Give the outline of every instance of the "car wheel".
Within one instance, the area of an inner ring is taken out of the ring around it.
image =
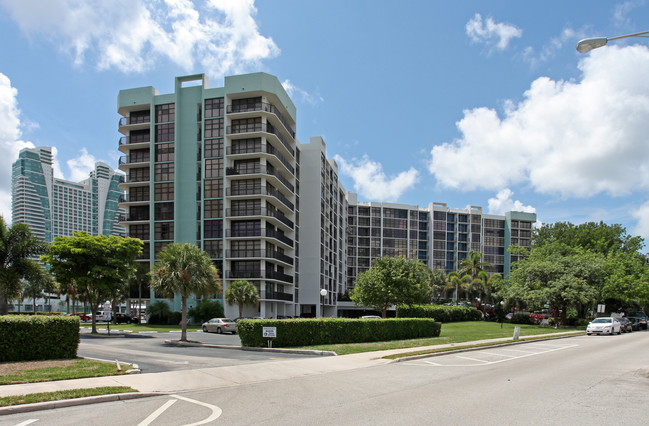
[[[587,333],[588,336],[591,336],[593,334],[591,333]]]
[[[218,334],[222,334],[222,331],[220,327],[218,329],[217,327],[216,333]]]
[[[230,333],[233,335],[234,335],[237,333],[234,331]]]
[[[205,326],[202,327],[203,332],[208,332],[207,327]]]

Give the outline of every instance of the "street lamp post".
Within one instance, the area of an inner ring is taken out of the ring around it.
[[[625,38],[636,37],[648,37],[649,31],[642,32],[625,35],[607,38],[608,37],[601,37],[589,38],[581,40],[577,43],[576,49],[581,53],[586,53],[594,49],[605,46],[608,41],[616,40]]]
[[[324,306],[325,298],[327,295],[327,290],[323,288],[323,289],[320,290],[322,305],[320,317],[323,317],[324,315]]]

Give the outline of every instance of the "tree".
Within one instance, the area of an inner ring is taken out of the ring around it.
[[[458,305],[459,291],[464,290],[467,294],[472,288],[473,284],[473,280],[470,275],[466,274],[462,276],[457,272],[451,271],[447,276],[446,285],[443,290],[454,290],[455,294],[455,305]]]
[[[416,260],[392,257],[382,257],[376,259],[373,266],[368,270],[358,275],[356,279],[355,286],[350,295],[352,302],[360,306],[371,307],[381,312],[383,317],[387,317],[387,308],[392,305],[401,305],[423,303],[429,303],[432,293],[431,284],[432,278],[430,269],[424,264]]]
[[[23,295],[31,297],[33,301],[33,312],[36,313],[36,299],[43,296],[46,291],[49,293],[54,291],[54,281],[50,273],[42,268],[41,267],[39,272],[30,278],[23,281]]]
[[[159,254],[159,261],[153,266],[151,287],[164,297],[172,298],[175,294],[179,294],[181,298],[181,336],[180,341],[187,341],[187,299],[192,293],[198,295],[207,295],[219,292],[221,288],[218,269],[213,264],[208,254],[195,245],[188,243],[173,243],[166,246]]]
[[[133,293],[137,293],[138,303],[137,314],[139,318],[141,314],[143,287],[145,287],[145,294],[150,294],[149,288],[151,279],[149,264],[142,262],[137,262],[135,267],[128,279],[129,289],[128,297],[131,298]]]
[[[431,280],[432,298],[439,301],[441,295],[445,288],[446,284],[446,275],[443,269],[435,268],[432,271]]]
[[[225,294],[225,300],[230,305],[238,305],[239,311],[239,317],[243,317],[243,309],[244,305],[248,305],[252,306],[257,304],[259,301],[259,294],[257,288],[251,283],[245,280],[239,280],[231,283]]]
[[[93,236],[81,230],[72,236],[56,237],[48,252],[40,259],[51,266],[51,270],[59,282],[73,283],[76,289],[77,296],[84,299],[91,306],[92,314],[92,333],[96,333],[96,308],[106,300],[112,300],[126,285],[127,280],[134,267],[135,260],[142,250],[142,241],[138,239],[103,235]]]
[[[626,253],[636,253],[644,247],[644,240],[638,236],[631,236],[626,233],[626,228],[618,224],[608,225],[600,221],[599,223],[591,222],[578,225],[574,225],[569,222],[559,222],[541,227],[533,232],[532,241],[532,246],[541,246],[547,244],[555,244],[560,243],[573,248],[580,247],[593,252],[605,255],[615,251],[620,251]]]
[[[478,279],[481,272],[485,271],[485,269],[489,269],[493,268],[493,265],[489,263],[482,260],[482,253],[477,253],[472,250],[468,253],[468,257],[464,259],[460,262],[460,267],[458,273],[461,276],[468,275],[474,280]]]
[[[47,244],[33,235],[28,225],[19,222],[8,228],[0,216],[0,315],[6,315],[8,311],[8,301],[19,296],[21,289],[21,279],[35,277],[39,274],[41,268],[34,259],[45,251]]]

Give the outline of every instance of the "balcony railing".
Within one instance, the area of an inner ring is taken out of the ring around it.
[[[226,238],[236,238],[259,237],[264,237],[277,239],[285,244],[290,247],[294,247],[294,241],[285,235],[277,231],[270,229],[264,228],[259,229],[248,229],[238,230],[226,229]]]
[[[246,188],[226,188],[226,196],[241,196],[260,195],[264,195],[271,196],[277,199],[283,203],[287,207],[292,211],[294,210],[294,204],[291,202],[282,194],[278,190],[264,186],[258,186],[260,187]]]
[[[150,198],[149,194],[143,195],[136,195],[134,196],[130,194],[125,194],[127,195],[121,195],[118,200],[119,203],[140,202],[149,202]]]
[[[264,132],[274,134],[278,139],[285,147],[288,151],[294,158],[295,154],[294,150],[284,136],[276,129],[270,124],[258,123],[251,123],[247,124],[242,124],[227,126],[227,134],[239,134],[243,133]]]
[[[146,124],[150,123],[150,115],[146,115],[146,116],[121,117],[119,120],[119,126],[123,126],[139,124]]]
[[[280,212],[276,210],[259,207],[255,208],[242,208],[226,209],[226,216],[229,217],[254,216],[259,216],[272,217],[277,219],[287,226],[292,230],[294,226],[294,223],[284,215]]]
[[[229,271],[228,272],[228,278],[232,278],[255,279],[263,279],[261,270],[255,270],[249,271],[251,270],[241,271],[235,270],[231,270]]]
[[[265,271],[265,278],[277,280],[289,283],[293,283],[293,276],[278,272],[274,271]]]
[[[289,293],[281,292],[275,292],[263,291],[260,296],[261,299],[270,299],[286,301],[293,301],[293,295]]]
[[[126,176],[124,180],[124,183],[145,183],[150,181],[150,176],[138,176],[134,177]]]
[[[294,263],[294,259],[282,253],[272,250],[226,250],[226,257],[231,258],[257,258],[276,259],[288,264],[293,265]]]
[[[150,221],[148,212],[146,213],[136,214],[132,214],[128,213],[119,215],[119,221],[122,222],[143,221]]]
[[[295,138],[295,133],[290,126],[287,121],[281,113],[278,108],[271,104],[262,102],[258,102],[254,103],[241,105],[227,105],[227,112],[230,113],[253,112],[260,111],[269,112],[275,115],[290,134],[292,138]]]
[[[256,164],[252,167],[248,167],[242,168],[230,167],[226,168],[226,175],[231,176],[237,175],[254,174],[263,174],[275,177],[285,186],[292,192],[294,192],[294,186],[283,176],[276,170],[272,167],[264,166],[260,164]]]
[[[147,140],[142,140],[142,138],[133,138],[128,136],[124,136],[119,138],[119,145],[133,144],[146,143],[150,143],[150,137],[146,139],[149,139]]]
[[[118,165],[134,164],[139,163],[146,163],[150,162],[150,157],[128,156],[120,156]]]
[[[242,271],[237,269],[228,271],[228,278],[237,279],[270,279],[282,281],[288,283],[293,283],[293,276],[273,271],[267,271],[263,272],[260,270],[244,270]]]

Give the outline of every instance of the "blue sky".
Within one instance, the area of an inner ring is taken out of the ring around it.
[[[222,85],[224,75],[262,71],[278,76],[298,109],[297,139],[306,144],[311,136],[323,136],[330,156],[338,161],[342,183],[363,201],[384,201],[425,206],[434,200],[458,209],[474,204],[495,215],[511,209],[536,212],[541,223],[600,221],[623,224],[631,234],[649,237],[649,39],[636,38],[617,41],[585,55],[574,50],[580,38],[619,35],[649,30],[649,2],[483,1],[350,1],[258,0],[196,1],[0,0],[0,214],[10,217],[10,167],[21,147],[47,145],[56,147],[57,175],[74,181],[84,178],[97,160],[116,168],[119,157],[116,100],[119,89],[153,85],[162,93],[173,92],[174,76],[205,72],[214,88]]]

